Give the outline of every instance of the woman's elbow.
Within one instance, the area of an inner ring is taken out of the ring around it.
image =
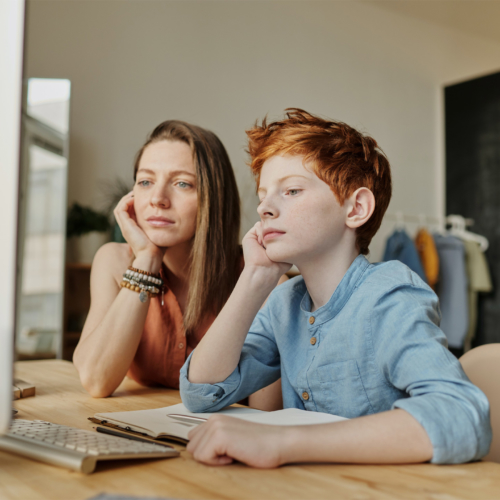
[[[88,394],[94,398],[104,398],[110,396],[114,391],[116,387],[112,387],[108,384],[103,383],[103,382],[91,374],[87,374],[83,371],[80,371],[79,374],[81,383],[83,387],[88,393]]]

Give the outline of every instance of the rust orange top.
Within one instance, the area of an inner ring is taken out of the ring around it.
[[[139,383],[146,386],[159,385],[179,389],[179,372],[187,358],[206,333],[217,316],[215,314],[207,315],[196,331],[187,336],[183,324],[183,314],[176,297],[168,285],[165,270],[163,266],[160,273],[164,283],[164,306],[161,305],[161,294],[157,297],[151,298],[147,316],[141,339],[138,348],[127,375]],[[240,273],[243,269],[244,261],[241,257]]]
[[[186,337],[183,321],[183,315],[176,297],[168,286],[163,268],[161,274],[165,284],[164,299],[164,306],[161,305],[161,294],[157,297],[151,298],[148,313],[140,342],[136,353],[127,375],[142,385],[159,385],[179,389],[179,372],[185,361],[207,331],[215,319],[215,315],[207,316],[195,332]]]

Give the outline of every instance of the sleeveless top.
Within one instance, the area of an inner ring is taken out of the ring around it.
[[[141,339],[136,354],[126,376],[145,386],[159,385],[179,389],[179,376],[180,370],[187,358],[206,333],[217,316],[209,313],[203,320],[196,330],[187,337],[183,324],[183,315],[176,297],[168,285],[163,264],[160,274],[164,282],[164,305],[162,306],[161,294],[157,297],[151,298],[147,315]],[[241,260],[240,273],[244,266],[243,256]]]

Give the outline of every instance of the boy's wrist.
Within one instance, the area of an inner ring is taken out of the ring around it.
[[[281,465],[297,462],[302,460],[301,445],[303,438],[301,435],[304,428],[297,426],[283,426],[278,436],[278,442],[276,443],[276,447],[279,451],[279,461]]]
[[[242,272],[242,276],[250,282],[250,286],[254,286],[257,288],[262,289],[264,288],[269,289],[269,293],[277,284],[281,276],[281,274],[275,272],[267,268],[259,266],[250,266],[246,265]]]

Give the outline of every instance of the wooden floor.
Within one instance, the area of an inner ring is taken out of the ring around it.
[[[103,492],[136,496],[169,497],[180,499],[332,499],[367,500],[389,499],[400,500],[445,500],[464,499],[477,500],[500,499],[500,464],[482,462],[455,466],[438,466],[427,464],[405,466],[291,465],[272,470],[255,470],[240,464],[221,467],[209,467],[196,462],[183,450],[181,456],[173,459],[140,461],[119,461],[98,465],[96,472],[88,476],[0,452],[0,500],[56,499],[84,500]],[[125,381],[111,399],[92,399],[80,386],[75,369],[70,362],[49,360],[45,361],[24,361],[16,364],[16,377],[36,383],[37,391],[36,397],[14,401],[14,406],[19,409],[19,418],[44,420],[90,430],[94,426],[86,418],[98,412],[134,410],[167,406],[181,402],[177,390],[145,388],[129,380]]]

